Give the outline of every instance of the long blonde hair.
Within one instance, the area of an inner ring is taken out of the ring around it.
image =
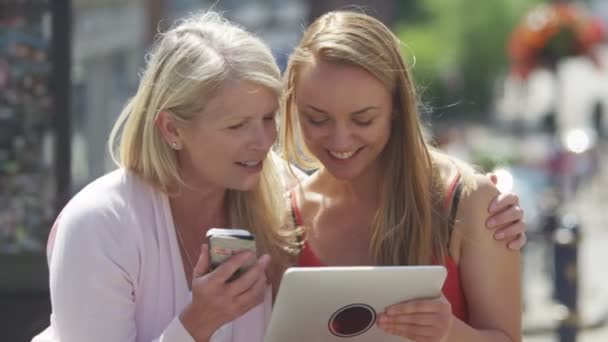
[[[353,65],[364,69],[379,79],[392,94],[395,118],[391,125],[391,134],[381,158],[385,172],[382,178],[382,188],[385,195],[380,202],[371,226],[372,232],[370,251],[373,262],[380,265],[424,264],[442,261],[447,250],[449,233],[443,199],[446,188],[434,160],[435,153],[428,147],[419,119],[417,96],[411,74],[402,57],[398,38],[381,22],[363,13],[344,11],[334,11],[321,16],[309,26],[289,60],[284,79],[286,89],[282,103],[280,145],[284,158],[308,169],[317,167],[319,163],[305,147],[302,140],[295,104],[295,87],[302,66],[312,63],[316,60]]]
[[[147,65],[136,93],[128,102],[117,121],[110,135],[109,146],[112,157],[118,165],[133,172],[153,186],[171,196],[182,186],[187,186],[181,178],[175,151],[169,147],[155,124],[156,117],[162,111],[168,112],[178,125],[187,125],[204,110],[206,105],[227,80],[233,78],[250,81],[273,90],[278,98],[281,93],[281,83],[280,72],[268,47],[259,39],[213,12],[193,15],[180,21],[166,32],[159,34],[154,47],[147,59]],[[289,249],[289,244],[279,230],[282,225],[285,201],[282,196],[284,191],[272,158],[266,158],[259,184],[251,191],[244,192],[229,190],[227,196],[230,224],[236,227],[245,227],[254,231],[259,251],[270,253],[275,263],[287,262],[285,251]]]

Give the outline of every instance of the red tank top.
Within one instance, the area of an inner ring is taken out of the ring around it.
[[[468,310],[465,296],[462,290],[458,266],[449,254],[444,261],[444,265],[447,271],[446,279],[442,291],[446,298],[450,302],[453,314],[464,322],[468,322]],[[460,174],[458,174],[452,182],[448,190],[445,202],[446,209],[451,207],[450,218],[452,223],[455,217],[460,191],[459,186]],[[321,267],[326,265],[321,262],[311,249],[305,240],[297,262],[297,266],[304,267]],[[295,196],[295,192],[291,191],[291,204],[294,221],[297,226],[302,225],[302,220]]]

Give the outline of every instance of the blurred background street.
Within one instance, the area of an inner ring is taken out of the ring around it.
[[[357,1],[323,0],[26,0],[0,0],[0,328],[2,341],[28,341],[48,324],[50,309],[46,255],[46,239],[54,218],[69,198],[89,182],[114,168],[107,151],[107,136],[125,101],[134,93],[146,55],[156,33],[190,12],[213,8],[257,34],[269,44],[281,69],[308,22],[331,9],[361,9],[385,22],[398,35],[421,92],[424,119],[440,148],[479,167],[483,172],[496,172],[501,190],[519,193],[529,227],[529,241],[523,250],[524,342],[560,341],[608,342],[608,244],[608,118],[608,0],[566,1],[552,0],[379,0]]]

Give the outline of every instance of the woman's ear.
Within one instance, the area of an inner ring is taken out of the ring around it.
[[[159,130],[165,141],[165,142],[175,150],[179,150],[183,147],[183,143],[181,138],[180,133],[173,119],[173,114],[168,111],[164,110],[159,112],[155,119],[154,123]]]

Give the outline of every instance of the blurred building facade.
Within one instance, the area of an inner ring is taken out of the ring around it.
[[[142,0],[123,1],[113,0],[76,0],[73,5],[72,58],[72,107],[71,111],[72,141],[72,156],[71,169],[73,190],[79,189],[85,184],[104,173],[111,166],[106,147],[107,135],[127,98],[134,90],[137,83],[137,75],[147,43],[147,2]]]

